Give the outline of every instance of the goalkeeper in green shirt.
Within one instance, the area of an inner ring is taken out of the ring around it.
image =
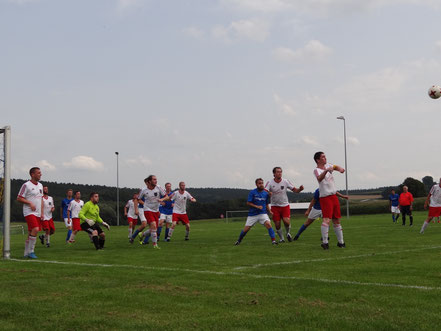
[[[99,213],[99,208],[98,204],[99,200],[99,194],[93,191],[90,195],[90,201],[86,202],[79,213],[80,222],[82,230],[92,235],[92,239],[95,246],[97,250],[103,249],[105,241],[105,234],[101,228],[99,224],[101,224],[109,230],[110,230],[110,226],[100,218]]]

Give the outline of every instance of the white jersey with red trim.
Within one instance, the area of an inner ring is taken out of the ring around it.
[[[320,197],[324,197],[336,194],[336,191],[334,178],[332,173],[334,168],[334,164],[327,163],[324,168],[330,171],[326,173],[326,174],[324,178],[320,183],[319,181],[319,189]],[[316,168],[313,173],[317,180],[321,173],[325,171],[324,169]]]
[[[284,207],[289,205],[289,202],[287,194],[287,189],[293,190],[294,186],[293,183],[287,179],[281,178],[280,182],[276,182],[274,178],[267,182],[265,186],[266,190],[272,193],[271,196],[271,206]]]
[[[125,206],[126,209],[127,207],[127,216],[128,218],[137,219],[138,217],[139,216],[135,214],[135,205],[133,199],[130,200],[129,199]]]
[[[439,184],[434,184],[430,191],[431,196],[430,198],[430,202],[429,206],[432,207],[441,207],[441,188]]]
[[[144,208],[143,206],[144,211],[159,212],[159,199],[166,194],[166,191],[161,187],[157,185],[153,189],[149,189],[148,187],[143,188],[140,192],[138,198],[140,201],[143,197],[145,199],[144,204]]]
[[[81,210],[84,204],[84,202],[83,200],[75,201],[77,200],[73,200],[69,203],[68,208],[69,213],[70,211],[70,217],[71,219],[75,218],[79,218],[79,213]]]
[[[23,198],[33,203],[37,210],[32,211],[31,207],[27,204],[23,204],[23,214],[25,217],[30,215],[34,215],[40,218],[41,214],[41,203],[43,196],[43,187],[41,183],[34,184],[31,180],[23,184],[19,192],[18,196]]]
[[[192,195],[189,192],[185,191],[181,194],[178,189],[176,190],[171,197],[171,200],[174,201],[173,212],[173,213],[178,214],[186,214],[186,209],[187,201],[193,199]]]
[[[54,202],[52,197],[50,196],[44,197],[43,195],[43,220],[46,221],[52,219],[52,208],[54,208]]]

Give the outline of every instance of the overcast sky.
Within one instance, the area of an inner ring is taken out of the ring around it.
[[[116,185],[116,150],[119,154],[120,186],[140,187],[148,174],[157,174],[160,183],[186,181],[188,187],[226,187],[253,188],[255,177],[272,178],[271,169],[277,165],[284,169],[284,176],[311,192],[317,185],[312,173],[315,166],[312,155],[319,150],[325,151],[330,162],[344,166],[343,122],[335,118],[342,115],[346,118],[349,188],[367,188],[399,184],[407,177],[441,176],[440,134],[441,100],[431,100],[426,92],[432,84],[441,84],[441,4],[434,0],[210,0],[74,0],[0,0],[0,126],[12,125],[12,165],[14,178],[28,178],[27,169],[37,164],[43,169],[43,180],[89,184]],[[344,175],[336,174],[338,188],[344,188]]]

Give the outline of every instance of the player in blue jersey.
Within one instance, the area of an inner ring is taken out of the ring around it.
[[[61,217],[64,221],[65,225],[68,230],[66,240],[67,243],[72,233],[72,225],[69,221],[68,214],[67,215],[68,207],[69,205],[72,200],[74,200],[73,195],[73,191],[72,189],[68,189],[66,194],[66,198],[62,200],[60,209]]]
[[[294,240],[298,240],[302,232],[308,227],[317,219],[322,216],[322,214],[319,195],[319,189],[317,189],[314,193],[313,197],[308,208],[305,213],[305,215],[308,219],[307,220],[300,228],[294,238]],[[336,195],[341,198],[345,199],[349,199],[349,197],[345,195],[343,195],[336,191]]]
[[[399,198],[399,194],[395,193],[395,190],[393,189],[392,188],[391,193],[388,198],[390,203],[390,207],[392,215],[392,218],[394,223],[398,223],[398,221],[400,214]]]
[[[267,229],[273,245],[277,245],[275,238],[275,233],[271,225],[271,222],[269,218],[267,213],[273,214],[272,213],[269,207],[270,199],[269,193],[265,190],[264,186],[264,182],[262,178],[255,179],[256,189],[251,190],[248,196],[247,203],[249,210],[247,220],[244,228],[241,232],[239,237],[235,244],[236,246],[240,244],[242,240],[250,229],[258,222],[266,227]]]

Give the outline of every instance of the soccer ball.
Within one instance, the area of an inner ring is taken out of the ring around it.
[[[428,91],[428,95],[433,99],[437,99],[441,97],[441,87],[436,85],[433,85]]]

